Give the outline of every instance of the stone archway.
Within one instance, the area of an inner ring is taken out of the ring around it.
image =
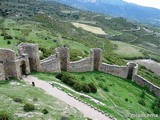
[[[26,69],[26,65],[25,61],[22,61],[20,65],[21,75],[26,75],[27,74]]]

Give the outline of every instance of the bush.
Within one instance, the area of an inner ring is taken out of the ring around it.
[[[42,112],[44,114],[48,114],[49,113],[47,109],[43,109]]]
[[[72,87],[73,87],[73,86],[76,82],[77,81],[75,77],[70,75],[70,74],[62,72],[62,73],[57,74],[55,77],[58,79],[59,79],[64,83]]]
[[[143,99],[144,99],[146,94],[145,91],[142,91],[141,95],[139,96]]]
[[[142,99],[138,101],[138,103],[144,106],[146,105],[144,99]]]
[[[106,92],[108,92],[109,91],[107,87],[106,86],[102,89]]]
[[[4,38],[4,40],[8,39],[12,39],[14,38],[10,35],[5,35]]]
[[[83,91],[82,90],[82,85],[78,82],[73,86],[74,90],[75,90],[79,92]]]
[[[63,75],[62,73],[57,73],[59,74],[56,74],[55,78],[56,76],[56,78],[61,80]]]
[[[85,80],[85,76],[83,76],[82,75],[81,80]]]
[[[63,116],[62,118],[61,116],[61,120],[68,120],[68,118]]]
[[[90,93],[91,92],[90,88],[87,84],[83,83],[85,84],[82,84],[82,91],[86,93]]]
[[[125,98],[125,101],[128,102],[128,98]]]
[[[11,44],[11,41],[7,41],[7,44]]]
[[[88,86],[89,86],[92,93],[96,93],[97,92],[97,88],[96,87],[93,83],[89,83]]]
[[[155,114],[159,114],[160,116],[160,97],[158,97],[158,99],[157,97],[152,105],[152,108]]]
[[[23,108],[25,110],[23,111],[30,112],[28,111],[33,111],[35,108],[33,104],[28,103],[26,104],[25,104]]]
[[[13,101],[16,102],[22,103],[22,99],[20,98],[14,98]]]
[[[9,120],[9,116],[5,113],[4,112],[0,113],[0,120]]]

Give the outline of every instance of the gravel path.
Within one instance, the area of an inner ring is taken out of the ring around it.
[[[110,120],[112,119],[107,116],[106,116],[100,112],[98,112],[98,111],[83,103],[70,96],[66,93],[60,90],[55,87],[51,87],[53,86],[51,85],[45,81],[40,80],[32,76],[28,76],[27,78],[23,78],[27,83],[32,84],[32,82],[34,82],[36,87],[40,88],[47,92],[48,94],[53,96],[54,97],[59,98],[57,99],[61,100],[71,106],[74,107],[84,114],[85,117],[88,117],[92,119],[93,120]]]

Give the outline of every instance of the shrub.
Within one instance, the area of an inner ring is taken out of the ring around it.
[[[79,92],[83,91],[82,90],[82,85],[78,82],[73,86],[74,90],[75,90]]]
[[[33,101],[36,102],[38,101],[38,98],[34,98]]]
[[[12,39],[14,38],[10,35],[5,35],[4,38],[4,40],[8,39]]]
[[[107,87],[106,86],[102,89],[106,92],[108,92],[109,91]]]
[[[144,99],[142,99],[138,101],[138,103],[144,106],[146,105]]]
[[[85,76],[83,76],[82,75],[81,80],[85,80]]]
[[[160,97],[158,97],[158,99],[157,97],[152,105],[152,108],[155,114],[159,114],[160,116]]]
[[[30,112],[28,111],[33,111],[35,108],[33,104],[28,103],[26,104],[25,104],[23,108],[25,110],[23,111]]]
[[[128,98],[125,98],[125,101],[128,102]]]
[[[89,86],[85,83],[83,84],[82,85],[82,91],[86,93],[90,93],[91,91]]]
[[[57,78],[59,79],[64,83],[72,87],[76,82],[76,78],[75,77],[70,75],[71,74],[66,73],[62,73],[64,72],[57,74],[56,77]]]
[[[145,91],[142,91],[141,95],[139,96],[143,99],[144,99],[146,94]]]
[[[56,76],[56,78],[61,80],[63,75],[62,73],[57,73],[59,74],[56,74],[55,78]]]
[[[11,41],[7,41],[7,44],[11,44]]]
[[[13,101],[16,102],[22,103],[22,99],[20,98],[14,98]]]
[[[68,120],[68,118],[63,116],[62,118],[61,116],[61,120]]]
[[[92,93],[96,93],[97,92],[97,88],[96,87],[93,83],[89,83],[88,86],[89,86]]]
[[[9,120],[9,116],[5,113],[4,112],[0,113],[0,120]]]
[[[47,109],[43,109],[42,112],[44,114],[48,114],[49,113]]]

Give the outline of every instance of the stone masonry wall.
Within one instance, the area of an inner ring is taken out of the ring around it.
[[[69,48],[65,47],[60,47],[56,49],[56,52],[59,53],[60,62],[61,70],[66,70],[67,72],[69,65],[70,59],[70,55]]]
[[[94,48],[92,49],[91,49],[93,53],[93,60],[94,66],[94,70],[99,70],[100,67],[102,63],[102,50],[98,48]]]
[[[106,73],[110,73],[110,74],[124,78],[127,78],[128,74],[128,67],[127,66],[123,66],[111,65],[104,63],[102,63],[101,68],[100,66],[99,71],[105,72]]]
[[[40,71],[43,72],[61,72],[60,61],[58,56],[58,52],[56,55],[52,56],[50,56],[50,57],[40,61]]]
[[[142,77],[138,75],[134,75],[133,77],[133,81],[135,81],[138,85],[143,86],[144,86],[148,87],[151,92],[155,92],[153,93],[157,96],[160,96],[160,88],[156,86]]]
[[[86,58],[74,62],[70,62],[70,57],[69,48],[64,47],[60,47],[56,49],[56,55],[53,55],[45,59],[40,61],[39,56],[39,54],[38,45],[32,44],[26,43],[28,44],[20,44],[18,47],[19,55],[17,58],[15,52],[11,50],[5,49],[0,49],[0,80],[11,77],[21,78],[23,73],[22,69],[25,70],[25,74],[29,74],[32,70],[44,72],[61,72],[61,70],[64,70],[72,72],[83,72],[97,70],[117,76],[124,78],[126,78],[134,81],[141,86],[146,86],[150,89],[149,90],[154,92],[156,96],[160,96],[160,88],[156,86],[137,74],[138,68],[138,64],[134,63],[128,63],[127,66],[123,66],[111,65],[104,63],[102,63],[102,53],[101,49],[95,48],[90,50],[90,56]],[[26,66],[23,69],[22,66]]]
[[[80,72],[93,71],[93,63],[91,58],[89,57],[87,58],[85,58],[81,60],[73,62],[70,62],[69,65],[68,71],[73,72]]]
[[[2,63],[0,63],[0,80],[5,80],[5,76],[4,67]]]
[[[36,44],[27,43],[23,43],[19,45],[18,48],[19,48],[18,51],[20,56],[24,54],[27,54],[28,56],[30,65],[31,71],[39,71],[40,67],[40,63],[39,52],[38,45]]]

